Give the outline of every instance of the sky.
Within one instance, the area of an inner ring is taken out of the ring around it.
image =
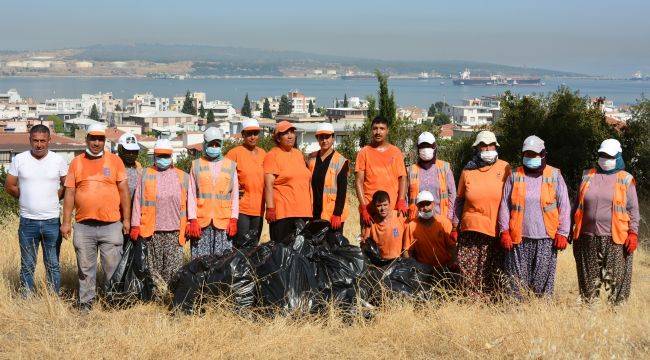
[[[520,66],[538,67],[599,75],[631,76],[637,69],[650,75],[650,0],[568,0],[418,1],[402,0],[346,1],[334,0],[314,2],[289,0],[269,1],[215,1],[193,0],[189,1],[137,0],[87,1],[68,0],[51,1],[22,0],[3,3],[0,25],[0,50],[52,49],[99,44],[150,43],[231,46],[281,50],[292,50],[326,54],[393,60],[473,60]]]

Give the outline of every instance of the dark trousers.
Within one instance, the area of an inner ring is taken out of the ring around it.
[[[248,234],[252,231],[257,231],[257,234],[254,239],[254,244],[246,244],[249,245],[257,245],[259,241],[261,235],[263,223],[263,218],[260,216],[253,216],[240,213],[238,218],[237,229],[236,243],[241,244],[247,243],[244,238]]]
[[[308,221],[310,218],[303,218],[296,217],[292,218],[285,218],[277,220],[269,224],[270,239],[275,242],[284,243],[284,240],[296,231],[298,224],[303,221]]]

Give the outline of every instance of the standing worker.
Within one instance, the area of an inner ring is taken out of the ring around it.
[[[296,230],[298,223],[312,217],[312,205],[311,174],[306,165],[304,157],[301,151],[295,148],[295,128],[289,121],[281,121],[276,126],[274,133],[274,139],[276,146],[269,151],[264,160],[266,214],[266,218],[269,223],[271,241],[280,242]]]
[[[342,232],[345,221],[347,219],[349,210],[346,200],[347,188],[347,180],[349,171],[348,160],[333,148],[334,142],[334,130],[331,123],[322,123],[317,126],[316,136],[321,150],[311,153],[308,157],[308,167],[312,174],[311,183],[313,203],[313,219],[321,219],[329,221],[333,230]]]
[[[502,246],[505,251],[504,271],[508,277],[512,293],[520,300],[527,289],[538,296],[551,296],[553,293],[557,260],[557,252],[565,249],[568,243],[567,239],[570,227],[571,207],[569,201],[567,187],[559,169],[546,164],[547,154],[543,140],[534,135],[526,138],[522,146],[523,165],[517,168],[506,181],[499,211],[499,230]]]
[[[633,254],[638,245],[638,235],[640,215],[635,183],[633,176],[624,170],[625,166],[620,143],[613,138],[603,141],[598,151],[597,167],[584,171],[578,195],[577,209],[574,216],[573,249],[577,269],[579,289],[582,298],[588,301],[598,298],[602,290],[606,291],[607,300],[613,304],[618,304],[626,300],[630,295],[632,275]]]
[[[141,179],[137,184],[133,205],[130,235],[132,241],[142,240],[147,242],[147,264],[156,283],[168,284],[173,276],[183,265],[183,246],[185,242],[185,234],[187,222],[187,196],[189,184],[189,175],[180,169],[174,167],[172,159],[173,149],[169,140],[165,139],[156,140],[154,148],[154,165],[145,169]]]
[[[232,248],[231,238],[237,235],[237,226],[239,211],[239,186],[236,171],[237,164],[233,161],[222,156],[222,149],[223,135],[220,129],[214,127],[210,127],[204,131],[203,156],[193,161],[191,167],[188,194],[188,216],[189,222],[187,234],[191,237],[191,259],[207,255],[221,256]]]
[[[142,173],[142,166],[137,160],[139,154],[140,148],[134,135],[130,133],[124,133],[119,137],[118,143],[117,154],[123,162],[125,166],[131,199],[134,196],[136,185]]]
[[[372,218],[368,208],[374,193],[379,190],[386,191],[389,195],[391,208],[399,211],[405,216],[408,212],[408,207],[406,202],[407,180],[407,175],[404,163],[404,157],[400,149],[388,142],[388,120],[378,115],[372,120],[371,127],[372,134],[371,143],[360,150],[357,156],[355,169],[356,173],[356,190],[359,203],[359,209],[363,233],[363,228],[370,226]]]
[[[34,126],[30,129],[29,136],[31,150],[17,154],[11,161],[5,183],[5,191],[18,200],[20,217],[18,233],[21,255],[20,278],[21,292],[25,295],[34,293],[34,275],[39,245],[43,244],[43,254],[47,283],[50,290],[58,294],[60,290],[61,279],[60,275],[59,256],[61,241],[59,214],[60,210],[59,200],[63,197],[64,189],[63,185],[68,168],[66,161],[59,154],[49,151],[50,131],[46,126],[39,124]]]
[[[77,156],[72,160],[65,182],[65,191],[61,232],[66,238],[70,237],[72,212],[75,209],[74,237],[73,241],[76,253],[79,279],[79,308],[85,312],[91,309],[96,292],[97,253],[99,249],[103,269],[107,279],[110,279],[122,256],[123,234],[129,234],[131,204],[125,168],[123,162],[118,156],[105,151],[105,127],[99,123],[89,126],[86,141],[87,147],[85,153]]]
[[[263,162],[266,155],[266,151],[257,146],[261,129],[257,121],[253,119],[248,119],[243,121],[241,134],[243,139],[243,144],[231,149],[226,155],[227,158],[237,163],[237,173],[240,197],[239,202],[238,233],[236,243],[243,244],[245,236],[252,231],[257,231],[256,235],[253,239],[255,244],[245,244],[248,245],[256,245],[259,241],[262,229],[264,208],[264,179]]]
[[[452,227],[453,212],[453,207],[456,197],[456,187],[452,171],[448,162],[437,159],[437,146],[434,135],[429,132],[424,132],[418,136],[418,159],[417,163],[411,165],[408,170],[409,178],[409,220],[414,220],[417,218],[418,208],[416,201],[418,194],[422,191],[429,191],[434,197],[434,213],[436,220],[442,223],[445,230],[450,234]]]
[[[497,149],[499,145],[495,135],[489,131],[481,131],[477,135],[473,146],[475,153],[472,159],[466,165],[460,176],[451,237],[457,239],[458,259],[463,286],[467,290],[475,294],[488,293],[495,289],[503,261],[503,252],[499,245],[497,234],[497,223],[498,213],[505,181],[510,173],[510,167],[508,163],[499,159]]]

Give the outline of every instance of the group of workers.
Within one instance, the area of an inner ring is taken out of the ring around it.
[[[584,172],[573,216],[566,185],[559,170],[546,163],[547,153],[543,140],[534,135],[525,139],[521,152],[523,165],[513,170],[498,155],[499,144],[493,132],[480,131],[473,144],[474,154],[462,171],[457,186],[449,163],[439,159],[435,135],[425,131],[417,139],[417,162],[406,168],[403,152],[388,141],[388,121],[380,116],[372,120],[370,144],[359,151],[353,171],[348,160],[334,148],[335,136],[331,123],[319,124],[316,135],[320,149],[306,156],[296,147],[296,128],[286,120],[277,123],[272,136],[276,145],[268,153],[257,145],[262,127],[253,119],[242,122],[242,144],[223,154],[224,136],[218,128],[210,127],[205,131],[202,155],[192,162],[189,174],[174,166],[172,144],[163,138],[155,143],[153,166],[144,169],[136,160],[141,149],[133,135],[125,134],[119,139],[117,155],[105,151],[106,134],[103,125],[90,125],[86,138],[86,152],[74,158],[68,167],[60,156],[48,150],[49,128],[38,124],[30,129],[31,149],[16,156],[10,165],[5,189],[20,201],[21,288],[28,293],[34,290],[33,277],[38,247],[42,242],[48,285],[58,294],[60,287],[58,255],[62,237],[70,237],[75,214],[73,242],[77,258],[80,308],[89,310],[95,298],[98,251],[106,277],[110,278],[121,258],[124,240],[147,241],[149,267],[157,283],[168,283],[183,263],[183,246],[188,240],[192,259],[207,255],[222,255],[244,236],[258,243],[264,219],[268,222],[271,241],[282,242],[305,219],[329,220],[332,230],[342,232],[350,213],[347,197],[349,173],[354,171],[362,242],[374,241],[383,261],[410,256],[444,274],[454,274],[463,289],[476,296],[492,295],[501,286],[520,299],[527,292],[549,297],[553,292],[557,255],[572,238],[581,296],[588,301],[606,290],[609,301],[617,304],[629,297],[633,254],[638,242],[639,209],[634,180],[625,170],[620,143],[612,138],[604,141],[598,150],[599,162]],[[62,221],[59,212],[59,199],[63,199]]]

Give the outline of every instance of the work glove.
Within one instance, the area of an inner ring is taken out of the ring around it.
[[[458,262],[452,262],[448,267],[450,271],[456,273],[460,273],[460,268]]]
[[[507,230],[503,232],[502,231],[500,238],[500,243],[503,249],[507,251],[511,251],[513,247],[513,244],[512,239],[508,230]]]
[[[555,249],[560,250],[560,251],[566,249],[568,242],[567,237],[559,234],[556,234],[555,236],[553,246],[554,244]]]
[[[197,239],[201,237],[201,229],[196,219],[191,219],[187,228],[186,233],[189,237]]]
[[[629,232],[626,240],[624,245],[625,245],[626,252],[631,255],[637,248],[638,246],[638,237],[637,233]]]
[[[405,199],[399,199],[396,204],[395,209],[402,213],[402,214],[405,218],[407,216],[409,211],[407,203]]]
[[[237,235],[237,227],[238,219],[234,218],[231,218],[227,227],[227,234],[229,237],[233,237]]]
[[[408,220],[410,221],[414,221],[417,217],[418,213],[418,209],[416,205],[414,204],[413,204],[409,206],[408,216]]]
[[[267,208],[266,211],[265,218],[269,223],[277,221],[275,208]]]
[[[342,224],[341,217],[336,215],[332,215],[330,219],[331,228],[334,230],[338,230],[341,228]]]
[[[458,232],[456,229],[454,229],[450,232],[450,236],[454,244],[457,244],[458,240],[459,233]]]
[[[360,204],[359,207],[359,211],[362,222],[364,226],[370,226],[372,222],[372,218],[368,210],[368,206],[366,205]]]
[[[130,228],[130,232],[129,234],[131,241],[135,241],[134,242],[138,240],[140,233],[140,227],[138,226],[133,226]]]

